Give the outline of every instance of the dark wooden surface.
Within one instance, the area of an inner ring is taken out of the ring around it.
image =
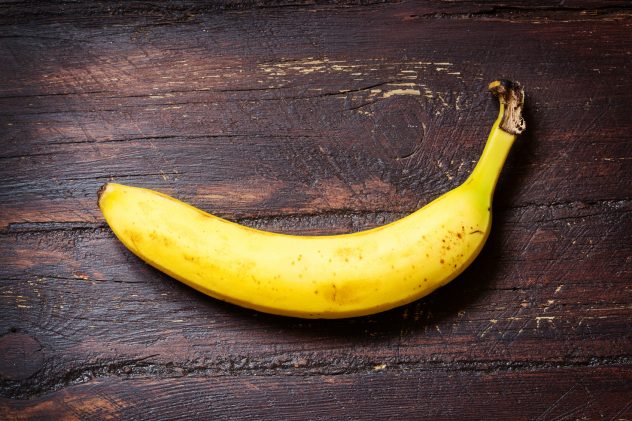
[[[107,2],[64,3],[0,1],[0,419],[227,419],[385,419],[632,419],[632,138],[632,8],[628,2],[568,1],[553,6],[548,2],[323,3],[279,2]],[[498,76],[519,80],[527,89],[527,133],[520,137],[504,170],[495,199],[493,232],[479,259],[452,284],[411,305],[374,316],[340,321],[308,321],[264,315],[212,300],[146,266],[118,244],[96,207],[96,189],[110,180],[162,190],[209,211],[249,225],[280,232],[319,233],[347,232],[380,225],[410,212],[463,181],[478,158],[497,107],[484,88]]]

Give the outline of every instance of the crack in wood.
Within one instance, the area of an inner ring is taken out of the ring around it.
[[[195,21],[195,14],[216,12],[229,13],[239,13],[249,11],[266,10],[283,11],[318,10],[324,11],[345,10],[352,6],[360,8],[399,6],[403,3],[399,0],[382,0],[357,2],[353,0],[344,0],[326,4],[315,3],[310,0],[284,0],[276,2],[252,2],[222,1],[207,3],[196,3],[180,4],[168,2],[159,7],[150,3],[144,4],[135,2],[124,4],[104,1],[80,9],[86,17],[108,17],[141,16],[159,21],[152,23],[143,23],[139,28],[191,23]],[[500,3],[485,6],[474,2],[463,1],[453,5],[463,9],[483,7],[477,10],[461,11],[442,11],[441,3],[432,5],[440,11],[420,14],[424,18],[439,18],[472,19],[509,14],[515,19],[517,13],[534,15],[539,14],[569,13],[580,14],[584,19],[598,13],[602,18],[604,14],[613,14],[631,11],[624,1],[611,5],[601,5],[589,4],[582,6],[517,4],[511,5]],[[76,9],[72,7],[58,8],[45,5],[34,7],[30,2],[11,2],[1,17],[7,19],[56,17],[70,14]]]
[[[504,5],[494,5],[488,8],[475,11],[463,12],[434,12],[411,16],[410,18],[435,19],[478,19],[493,18],[499,20],[503,20],[514,21],[518,18],[554,20],[556,14],[564,13],[564,16],[559,18],[568,21],[583,21],[610,16],[623,19],[632,17],[632,7],[620,6],[607,6],[577,7],[560,5],[526,6],[515,6],[503,4]]]
[[[85,114],[96,113],[119,112],[123,109],[145,108],[149,107],[207,105],[210,101],[189,101],[180,102],[171,102],[159,103],[151,102],[144,104],[121,104],[114,108],[67,109],[59,110],[12,113],[0,113],[0,117],[37,116],[53,114],[80,113]],[[337,97],[355,93],[364,92],[386,85],[400,83],[400,81],[395,80],[391,81],[380,82],[357,88],[344,89],[308,95],[264,97],[231,99],[227,101],[256,103],[274,101],[301,101],[322,98]],[[210,89],[174,90],[155,92],[148,94],[131,95],[110,97],[107,99],[119,99],[142,98],[151,99],[156,96],[177,93],[193,93],[197,92],[218,93],[267,92],[286,87],[267,87],[265,88],[240,88]],[[65,94],[61,93],[34,95],[32,97],[61,96],[66,95],[71,96],[105,92],[94,91],[90,92],[71,93]],[[348,108],[344,111],[354,110],[378,102],[382,97],[357,107]],[[13,96],[7,96],[0,99],[9,99]]]
[[[219,359],[214,364],[200,363],[195,361],[159,363],[150,361],[159,354],[154,354],[133,359],[88,363],[62,373],[40,373],[24,381],[0,380],[0,395],[12,399],[28,399],[70,386],[85,383],[97,378],[111,377],[132,378],[174,378],[186,376],[204,377],[245,376],[276,376],[280,375],[296,377],[331,376],[344,376],[375,371],[376,365],[384,365],[389,371],[403,372],[445,371],[450,373],[471,372],[490,374],[512,371],[536,371],[552,369],[568,369],[590,367],[632,367],[632,359],[629,355],[584,359],[586,360],[552,362],[544,361],[514,361],[490,360],[468,361],[428,361],[406,358],[389,358],[377,360],[354,360],[350,366],[347,361],[338,361],[320,360],[310,360],[300,355],[287,357],[281,360],[277,357],[255,360],[248,357]],[[301,363],[297,366],[299,358]]]

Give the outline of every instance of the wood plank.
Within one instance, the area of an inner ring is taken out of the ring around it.
[[[13,401],[0,398],[0,417],[11,420],[62,418],[77,419],[271,419],[303,420],[308,419],[430,419],[443,420],[479,418],[523,420],[543,419],[627,419],[632,416],[632,371],[628,368],[589,368],[575,369],[489,372],[440,370],[411,372],[377,364],[362,374],[326,376],[233,376],[211,377],[184,376],[156,379],[125,376],[95,380],[27,401]]]

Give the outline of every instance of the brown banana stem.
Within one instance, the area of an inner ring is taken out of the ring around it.
[[[498,80],[489,84],[489,89],[499,100],[504,107],[504,112],[499,127],[503,130],[511,134],[517,135],[522,133],[527,128],[522,114],[524,102],[524,90],[520,83],[507,80]]]

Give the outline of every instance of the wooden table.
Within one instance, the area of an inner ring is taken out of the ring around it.
[[[625,1],[570,0],[551,7],[550,2],[401,2],[221,1],[210,4],[193,1],[38,3],[4,0],[0,10],[0,419],[280,419],[632,419],[632,170],[632,7]],[[114,181],[157,189],[231,220],[273,231],[311,234],[348,232],[377,226],[405,215],[463,182],[478,158],[498,107],[485,86],[497,77],[519,80],[527,88],[527,133],[520,137],[505,167],[496,193],[492,234],[482,254],[460,278],[423,300],[379,315],[339,321],[310,321],[259,314],[208,298],[145,265],[117,242],[96,205],[96,190],[105,182]]]

